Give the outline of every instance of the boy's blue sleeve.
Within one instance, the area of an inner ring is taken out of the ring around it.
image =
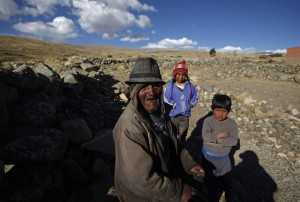
[[[165,88],[164,89],[163,98],[164,96],[164,102],[172,106],[175,105],[175,102],[172,98],[172,83],[168,82]]]
[[[193,85],[191,85],[191,102],[190,103],[193,108],[197,103],[198,101],[198,95],[197,88]]]

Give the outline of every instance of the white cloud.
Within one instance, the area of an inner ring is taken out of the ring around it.
[[[212,48],[204,46],[199,46],[198,49],[199,50],[206,51],[208,51]]]
[[[223,52],[241,52],[242,50],[242,48],[240,47],[229,46],[225,46],[225,47],[218,49],[218,51]]]
[[[63,16],[58,17],[54,18],[52,22],[47,22],[47,23],[40,21],[29,22],[23,23],[18,23],[13,26],[15,29],[23,33],[30,34],[38,37],[61,41],[68,38],[73,38],[77,36],[76,32],[75,31],[75,27],[73,21]]]
[[[140,35],[127,35],[129,36],[125,36],[120,39],[121,41],[128,42],[135,42],[144,41],[148,41],[149,39],[150,38]]]
[[[88,0],[73,0],[73,5],[75,9],[73,13],[79,17],[79,23],[82,28],[89,33],[105,33],[112,34],[122,30],[133,26],[137,26],[141,28],[147,27],[151,25],[151,21],[149,17],[145,15],[135,15],[129,11],[129,8],[139,10],[152,10],[150,6],[140,3],[136,0],[100,0],[96,1]]]
[[[250,48],[246,48],[242,49],[242,53],[253,53],[257,52],[257,49],[253,47],[248,47]]]
[[[54,14],[54,10],[56,6],[71,6],[71,0],[24,0],[26,5],[23,9],[23,13],[26,14],[33,15],[31,16],[36,16],[44,14]]]
[[[137,0],[98,0],[98,2],[102,2],[108,5],[108,7],[111,7],[116,8],[120,10],[127,10],[129,8],[139,11],[156,11],[156,10],[153,6],[146,4],[142,4]]]
[[[238,46],[229,46],[231,45],[218,49],[217,50],[217,51],[222,52],[231,52],[246,53],[252,53],[256,52],[256,49],[254,48],[244,48],[244,49]]]
[[[12,0],[1,0],[0,3],[0,20],[7,20],[12,16],[18,12],[18,9],[16,3]]]
[[[119,35],[115,33],[103,33],[102,36],[103,39],[113,39],[118,37]]]
[[[283,54],[287,53],[287,50],[285,49],[277,49],[275,50],[266,50],[266,52],[273,53],[279,53]]]
[[[160,41],[156,43],[149,43],[145,46],[142,48],[159,49],[193,49],[197,44],[197,42],[192,40],[185,37],[178,39],[173,39],[167,38],[163,39]]]
[[[277,49],[272,52],[274,53],[287,53],[287,50],[285,49]]]
[[[144,15],[139,15],[137,21],[136,19],[136,23],[139,27],[144,28],[151,25],[151,21],[149,17]]]
[[[22,8],[18,9],[15,0],[0,0],[0,20],[4,20],[15,14],[36,16],[45,15],[55,15],[58,7],[65,7],[72,11],[73,15],[78,16],[78,22],[82,29],[89,33],[95,33],[99,35],[103,35],[103,38],[110,38],[118,32],[131,27],[145,28],[151,26],[151,20],[147,15],[140,13],[143,12],[156,11],[156,9],[151,5],[139,2],[141,0],[20,0],[22,3]]]

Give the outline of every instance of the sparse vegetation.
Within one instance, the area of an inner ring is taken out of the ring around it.
[[[32,39],[4,36],[0,36],[0,103],[0,125],[1,143],[3,147],[10,144],[6,149],[16,149],[15,155],[7,155],[8,158],[20,155],[24,157],[39,157],[39,150],[44,151],[37,143],[31,149],[31,141],[42,142],[47,140],[43,146],[56,153],[61,151],[62,165],[55,164],[54,172],[47,164],[40,167],[29,164],[18,164],[16,159],[15,166],[8,172],[7,162],[3,169],[16,179],[21,175],[25,179],[33,178],[39,183],[17,187],[12,183],[4,189],[0,188],[0,202],[2,199],[1,190],[9,197],[17,193],[20,200],[31,194],[36,197],[41,197],[59,189],[57,201],[63,201],[60,196],[73,199],[79,194],[74,184],[80,184],[82,193],[92,187],[98,195],[105,196],[112,176],[108,176],[114,164],[110,155],[96,155],[83,150],[79,142],[84,144],[86,148],[93,146],[93,138],[99,137],[104,149],[110,149],[107,137],[111,137],[111,130],[128,99],[129,92],[125,83],[135,58],[142,56],[151,56],[158,59],[164,81],[171,78],[172,68],[177,61],[183,58],[188,61],[190,79],[201,88],[199,103],[193,110],[190,125],[190,135],[196,127],[197,121],[210,110],[211,98],[216,93],[226,93],[233,98],[233,112],[229,115],[236,119],[239,126],[241,141],[241,148],[235,157],[238,165],[242,163],[239,155],[249,150],[259,157],[258,166],[273,178],[279,189],[273,198],[279,202],[292,202],[300,198],[299,186],[300,166],[300,109],[300,64],[287,64],[284,57],[261,57],[255,54],[248,55],[219,53],[213,58],[207,55],[208,52],[163,50],[138,50],[99,46],[79,46],[50,43]],[[68,137],[72,143],[70,148],[56,151],[52,146],[62,142],[51,137],[60,137],[65,135],[62,131],[72,132],[72,136]],[[17,147],[24,141],[13,141],[24,136],[26,146]],[[247,182],[252,192],[256,191],[256,181],[252,184]],[[19,148],[28,148],[29,155],[24,151],[17,153]],[[47,130],[42,133],[31,125]],[[257,170],[251,170],[255,177],[259,176]],[[37,193],[29,191],[36,190],[36,186],[42,189]],[[69,170],[75,175],[67,175]],[[97,184],[90,183],[98,179]],[[98,199],[93,201],[109,201]],[[78,128],[85,133],[78,132]]]

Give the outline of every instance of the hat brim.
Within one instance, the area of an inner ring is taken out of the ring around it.
[[[158,83],[165,84],[165,82],[164,81],[160,79],[148,78],[134,78],[136,79],[131,79],[127,81],[124,82],[127,84],[137,84],[139,83],[144,84],[149,83],[153,84],[151,83]]]

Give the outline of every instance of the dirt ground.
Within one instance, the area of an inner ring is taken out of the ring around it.
[[[259,188],[264,185],[268,186],[268,184],[276,185],[277,189],[273,194],[274,200],[283,202],[290,201],[300,201],[300,193],[299,188],[300,184],[299,177],[299,171],[296,166],[291,164],[288,158],[287,158],[273,145],[264,140],[270,137],[263,137],[253,127],[253,131],[246,131],[241,128],[240,136],[241,146],[235,155],[236,165],[238,169],[244,166],[243,160],[240,155],[241,154],[250,153],[257,157],[257,167],[259,172],[263,172],[265,177],[263,181],[254,177],[252,183]],[[199,80],[196,82],[200,87],[204,85],[210,85],[223,90],[226,92],[234,92],[237,94],[245,93],[245,92],[258,101],[265,100],[274,106],[279,106],[284,109],[286,109],[291,105],[298,110],[300,109],[300,85],[289,82],[284,82],[266,81],[251,79],[239,79],[235,80],[209,80],[203,81]],[[197,121],[209,111],[209,108],[198,104],[193,110],[191,119],[189,133],[191,133],[196,126]],[[242,175],[248,174],[244,170]],[[202,99],[200,96],[199,100],[200,104]],[[299,136],[300,134],[294,134]]]
[[[300,122],[299,115],[292,120],[285,117],[271,117],[263,120],[255,119],[254,123],[250,121],[246,122],[240,121],[239,125],[241,148],[235,153],[236,167],[245,183],[251,185],[250,193],[254,195],[259,190],[269,191],[272,200],[263,200],[269,202],[300,202],[300,153],[299,149],[300,135]],[[295,82],[289,81],[261,80],[256,77],[248,78],[242,78],[239,74],[234,78],[222,79],[218,79],[217,75],[218,71],[224,67],[213,69],[220,64],[211,61],[213,65],[209,65],[196,64],[189,69],[190,77],[193,83],[197,85],[202,89],[207,86],[210,89],[216,88],[235,96],[245,93],[250,96],[255,100],[259,102],[264,100],[274,108],[280,108],[284,110],[294,109],[300,113],[300,84]],[[118,55],[123,58],[128,58],[152,54],[169,62],[169,67],[172,67],[175,61],[183,58],[199,60],[204,54],[196,52],[176,52],[172,51],[168,52],[148,52],[119,49],[91,47],[79,47],[59,45],[51,45],[34,40],[20,40],[13,37],[0,37],[0,57],[1,61],[36,60],[40,60],[42,55],[48,58],[64,59],[69,56],[78,54],[89,55],[92,53],[99,56],[106,55]],[[207,113],[210,109],[208,103],[204,104],[205,99],[201,93],[199,98],[199,102],[192,111],[189,132],[190,134],[196,127],[197,121]],[[121,81],[127,80],[130,69],[125,68],[121,69],[109,67],[103,70],[105,74],[110,74],[115,79]],[[165,81],[170,78],[172,68],[162,65],[162,73]],[[241,119],[246,121],[250,115],[252,118],[256,113],[248,111]],[[247,57],[245,61],[254,60],[250,57]],[[283,151],[283,148],[293,149]],[[250,159],[252,164],[247,164]],[[284,146],[292,144],[293,142],[293,146]],[[240,65],[245,64],[240,61]],[[276,134],[271,132],[276,130]],[[234,111],[231,115],[235,116]],[[194,58],[189,58],[193,55]]]
[[[265,100],[270,103],[274,106],[279,106],[283,108],[288,108],[289,105],[291,105],[297,109],[300,109],[300,85],[295,84],[295,82],[266,81],[253,79],[240,79],[236,80],[211,80],[203,81],[199,82],[200,88],[202,84],[206,84],[215,86],[220,89],[224,89],[226,91],[233,91],[239,94],[246,92],[251,95],[254,99],[259,100]]]
[[[248,125],[244,123],[239,125],[241,147],[235,154],[236,169],[239,171],[239,175],[244,179],[244,183],[250,186],[250,194],[255,195],[268,190],[270,199],[266,201],[289,202],[300,201],[300,173],[298,160],[291,162],[290,158],[281,150],[281,146],[285,144],[290,144],[289,140],[284,137],[286,128],[279,134],[275,134],[276,138],[273,137],[273,134],[268,134],[270,130],[277,128],[285,123],[277,119],[278,125],[271,125],[275,122],[267,123],[261,120],[256,119],[257,123],[255,122]],[[190,77],[193,83],[200,87],[200,93],[199,102],[192,111],[192,116],[190,120],[189,134],[196,128],[198,120],[205,115],[210,110],[209,105],[202,103],[208,99],[203,97],[203,88],[216,88],[235,96],[245,93],[258,102],[265,101],[272,106],[271,110],[278,107],[283,110],[294,109],[300,111],[300,85],[294,82],[286,81],[261,80],[256,78],[231,78],[222,80],[216,78],[212,73],[211,75],[203,69],[196,66],[190,69]],[[171,78],[171,69],[162,68],[162,73],[165,81]],[[126,80],[127,75],[121,74],[115,72],[114,75],[118,80]],[[300,151],[287,151],[298,158],[298,154]],[[299,128],[299,120],[295,120],[293,127]],[[298,129],[292,128],[290,129],[296,131],[294,135],[296,139],[300,134],[297,134]],[[283,140],[280,146],[277,138],[278,136]],[[254,127],[261,124],[261,131]],[[276,120],[276,117],[270,117],[269,120]],[[246,120],[249,117],[241,117]],[[231,115],[235,116],[234,111]],[[251,161],[251,165],[247,164]]]

